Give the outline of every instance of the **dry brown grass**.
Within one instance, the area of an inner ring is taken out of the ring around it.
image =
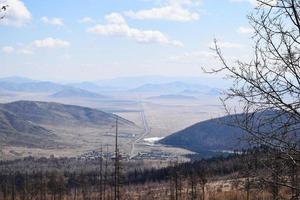
[[[125,186],[121,188],[121,200],[175,200],[175,191],[172,196],[169,183],[148,183],[144,185],[137,185]],[[227,186],[217,187],[211,186],[211,182],[206,186],[205,193],[205,200],[247,200],[246,192],[241,189],[235,190],[227,190]],[[60,196],[58,193],[55,198],[53,195],[48,195],[46,200],[53,200],[51,199],[62,200],[99,200],[99,193],[95,192],[85,192],[85,196],[80,189],[79,191],[78,189],[76,199],[74,196],[74,191],[66,195]],[[181,191],[178,191],[178,200],[197,200],[202,200],[202,195],[200,185],[197,186],[196,191],[196,196],[192,199],[191,194],[191,190],[187,184],[188,183],[184,183]],[[272,195],[268,191],[264,191],[252,190],[250,193],[250,200],[273,200]],[[114,191],[112,187],[106,188],[106,196],[102,200],[114,200]],[[284,190],[282,191],[283,197],[280,199],[287,199],[288,192]],[[27,197],[30,199],[40,199],[39,194],[36,196]],[[21,200],[23,197],[16,197],[15,200]],[[3,199],[0,194],[0,199],[3,200]],[[8,196],[7,200],[12,198]]]
[[[175,200],[175,192],[173,188],[173,196],[171,193],[170,187],[170,183],[161,183],[132,186],[123,188],[122,193],[122,199],[135,200],[155,200],[153,199],[162,200]],[[205,200],[247,200],[247,194],[241,185],[236,189],[232,184],[232,180],[222,180],[220,181],[216,181],[210,182],[206,185],[205,190]],[[273,200],[272,195],[269,191],[265,190],[252,189],[249,196],[251,200]],[[178,191],[178,200],[191,200],[191,189],[187,182],[184,182],[181,191]],[[201,185],[197,185],[196,190],[195,200],[202,200],[203,195],[201,191]],[[288,197],[290,194],[288,190],[282,188],[281,193],[281,199],[289,199]]]

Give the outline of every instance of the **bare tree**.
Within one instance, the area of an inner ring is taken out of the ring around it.
[[[222,99],[226,109],[229,114],[233,113],[228,106],[230,101],[238,102],[240,112],[245,113],[241,115],[237,115],[234,125],[240,127],[248,133],[247,138],[251,145],[267,147],[271,153],[276,154],[276,159],[281,163],[290,163],[285,165],[281,177],[288,171],[293,172],[292,180],[287,180],[274,177],[274,174],[278,175],[278,173],[272,172],[273,178],[265,180],[278,186],[287,187],[293,191],[294,199],[298,199],[300,188],[296,182],[297,175],[294,174],[299,170],[300,159],[299,138],[300,118],[300,13],[300,0],[257,0],[257,6],[251,15],[249,15],[249,20],[254,32],[253,38],[254,42],[253,55],[250,61],[243,61],[239,60],[234,63],[227,61],[223,55],[217,41],[216,40],[214,49],[218,57],[222,64],[222,68],[214,69],[210,73],[225,73],[227,78],[231,79],[233,83],[232,86],[225,95],[226,97]],[[278,169],[273,168],[271,169],[277,171]],[[279,166],[275,163],[274,167]]]
[[[103,149],[101,144],[100,154],[99,163],[99,200],[102,200],[103,198]]]
[[[119,175],[120,169],[119,161],[120,157],[118,143],[118,116],[116,116],[116,121],[115,143],[115,170],[114,179],[115,177],[114,184],[114,198],[115,200],[119,200],[120,198],[120,180],[120,173]]]
[[[103,191],[103,199],[105,200],[106,198],[106,191],[108,182],[107,177],[108,179],[108,144],[106,147],[105,165],[104,172],[104,176]]]

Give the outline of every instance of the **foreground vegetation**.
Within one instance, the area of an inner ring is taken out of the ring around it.
[[[55,199],[59,200],[68,199],[76,200],[97,199],[115,199],[116,191],[120,199],[220,199],[292,199],[296,191],[283,185],[275,184],[279,175],[284,178],[285,183],[295,182],[299,182],[298,171],[298,166],[292,174],[290,171],[278,171],[278,174],[273,174],[264,163],[272,161],[272,165],[278,165],[278,170],[282,162],[278,153],[278,159],[272,159],[269,153],[275,151],[266,149],[257,149],[239,154],[223,157],[199,160],[186,163],[170,163],[168,167],[163,168],[149,167],[151,163],[146,161],[140,162],[122,161],[120,172],[115,180],[114,167],[114,161],[105,158],[89,161],[84,161],[73,158],[44,158],[36,159],[31,157],[12,161],[5,161],[1,162],[0,187],[0,199],[6,200],[10,199],[17,200],[38,199],[42,200]]]

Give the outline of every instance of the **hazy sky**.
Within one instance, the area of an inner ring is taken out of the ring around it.
[[[58,80],[92,80],[124,76],[147,75],[190,76],[200,76],[202,72],[201,67],[217,65],[209,47],[215,37],[228,58],[247,58],[251,44],[251,33],[246,16],[254,7],[253,0],[21,0],[0,0],[9,6],[6,16],[0,23],[1,36],[0,41],[1,52],[0,77],[9,76],[24,76],[37,79]]]

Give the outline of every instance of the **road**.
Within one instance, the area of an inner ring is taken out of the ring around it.
[[[142,140],[150,133],[150,129],[146,118],[144,109],[142,103],[143,102],[140,102],[141,112],[140,111],[141,118],[143,125],[143,130],[142,134],[131,143],[130,159],[131,158],[132,158],[136,155],[135,150],[135,145]]]

